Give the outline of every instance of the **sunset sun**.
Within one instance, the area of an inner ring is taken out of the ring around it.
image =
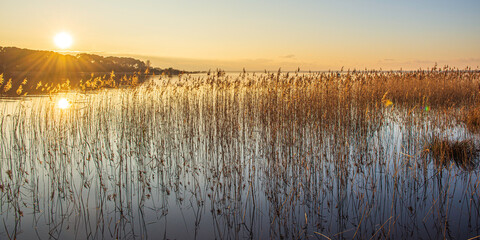
[[[72,45],[73,41],[73,40],[70,34],[65,32],[62,32],[55,35],[54,40],[56,46],[62,49],[66,49],[70,47]]]

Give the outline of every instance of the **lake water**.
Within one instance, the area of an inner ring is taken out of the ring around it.
[[[88,94],[73,93],[44,97],[0,100],[0,136],[2,143],[0,150],[0,215],[3,225],[0,229],[0,238],[107,239],[160,239],[303,238],[361,239],[380,238],[445,238],[466,239],[480,235],[480,175],[477,167],[466,168],[451,162],[440,165],[423,150],[426,140],[433,135],[454,140],[470,139],[478,144],[478,136],[456,121],[452,112],[420,111],[392,107],[360,108],[355,105],[332,108],[327,98],[318,98],[324,109],[311,102],[301,105],[292,98],[272,98],[267,89],[257,90],[229,87],[222,89],[190,86],[174,87],[142,87],[136,90],[120,89]],[[64,110],[55,107],[60,97],[69,98],[71,108]],[[290,96],[307,96],[289,92]],[[167,80],[157,80],[161,85]]]

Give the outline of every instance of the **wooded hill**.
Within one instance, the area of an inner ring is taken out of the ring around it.
[[[66,73],[92,73],[111,72],[122,73],[145,72],[148,68],[150,74],[170,74],[175,75],[185,72],[183,71],[170,68],[164,69],[151,67],[149,61],[145,62],[129,57],[105,57],[93,54],[81,53],[74,55],[56,53],[58,52],[24,49],[13,47],[0,47],[0,73],[9,74],[28,73],[30,74],[37,73],[45,75],[62,75]]]
[[[93,54],[79,53],[75,55],[67,54],[63,54],[51,51],[33,50],[14,47],[0,47],[0,74],[2,74],[0,81],[0,95],[5,95],[12,96],[25,94],[25,92],[37,94],[43,93],[41,85],[60,90],[60,86],[64,86],[68,83],[68,89],[85,88],[85,82],[92,83],[92,86],[98,87],[101,81],[103,85],[108,80],[111,86],[118,86],[122,84],[128,84],[133,82],[140,83],[150,75],[155,74],[176,75],[189,72],[179,70],[171,68],[163,69],[150,66],[150,61],[144,62],[140,60],[129,57],[106,57]],[[22,91],[16,91],[21,86]]]

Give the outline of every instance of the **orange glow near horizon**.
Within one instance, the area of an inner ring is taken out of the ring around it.
[[[3,11],[0,15],[0,45],[37,50],[58,51],[74,55],[81,52],[109,56],[132,57],[143,61],[150,60],[154,67],[202,71],[219,68],[232,71],[240,71],[244,68],[253,71],[271,70],[317,70],[362,69],[410,70],[446,65],[459,68],[480,66],[480,20],[478,13],[480,1],[470,0],[446,1],[328,1],[324,0],[314,1],[238,1],[234,2],[215,0],[207,1],[150,1],[146,4],[123,0],[115,1],[97,1],[94,8],[89,1],[60,2],[51,0],[26,2],[21,1],[3,1],[1,5]],[[19,16],[23,16],[19,21],[11,22]],[[157,13],[162,8],[162,14]]]

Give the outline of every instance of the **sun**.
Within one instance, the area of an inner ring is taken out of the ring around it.
[[[54,40],[56,46],[62,49],[66,49],[70,47],[72,45],[73,41],[73,40],[70,34],[66,32],[62,32],[55,35]]]

